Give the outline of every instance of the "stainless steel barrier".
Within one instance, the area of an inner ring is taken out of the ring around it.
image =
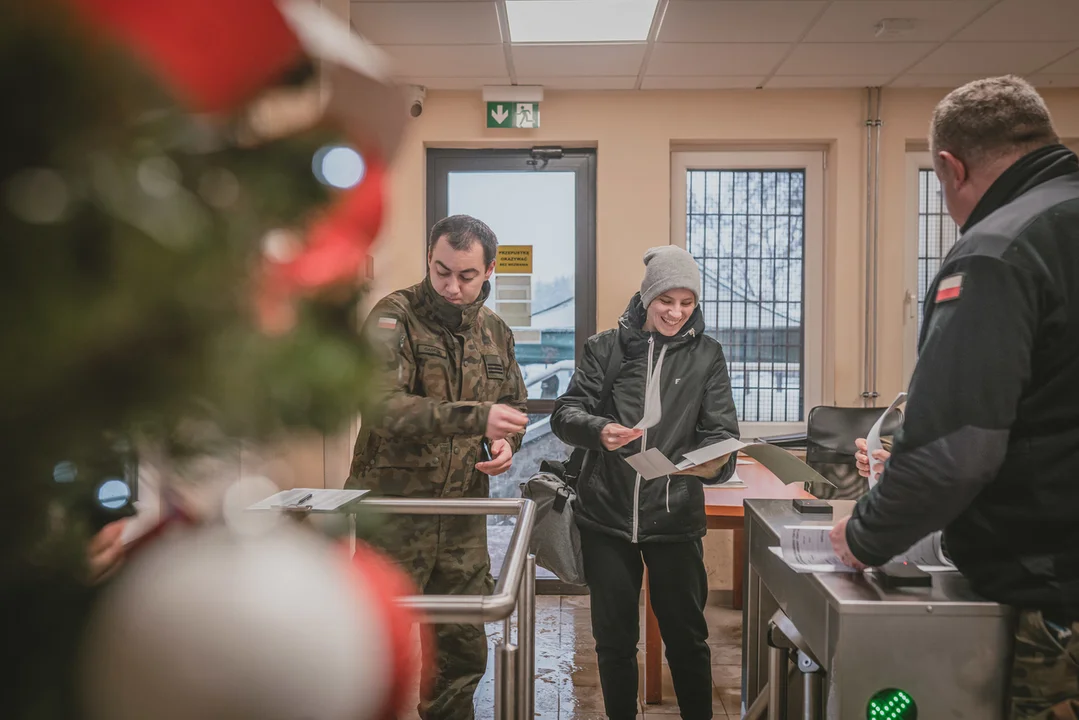
[[[535,505],[530,499],[404,499],[372,498],[363,500],[361,504],[395,514],[436,515],[516,515],[517,519],[493,593],[487,596],[426,595],[401,598],[401,604],[421,613],[429,624],[465,623],[477,624],[504,620],[503,641],[495,646],[495,720],[520,720],[534,716],[535,687],[535,556],[528,553],[535,517]],[[511,642],[511,617],[516,607],[518,616],[516,642]]]

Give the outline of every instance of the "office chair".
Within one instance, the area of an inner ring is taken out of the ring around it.
[[[866,437],[884,410],[877,408],[858,408],[819,406],[811,410],[807,420],[806,463],[826,478],[835,483],[835,487],[822,483],[806,483],[805,490],[820,499],[857,499],[868,491],[868,479],[859,475],[854,457],[856,450],[855,439]],[[897,409],[888,416],[882,426],[881,437],[892,436],[902,424],[904,414]]]

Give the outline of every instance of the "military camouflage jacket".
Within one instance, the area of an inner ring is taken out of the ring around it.
[[[384,358],[387,371],[377,417],[364,417],[356,443],[347,487],[371,489],[381,495],[419,497],[487,497],[488,478],[473,467],[482,460],[480,446],[492,404],[503,403],[525,411],[527,394],[515,356],[513,335],[507,325],[484,304],[491,288],[486,282],[480,297],[472,305],[458,307],[441,298],[426,279],[415,286],[388,295],[373,308],[365,324],[365,334]],[[507,438],[516,453],[520,446],[522,435]]]

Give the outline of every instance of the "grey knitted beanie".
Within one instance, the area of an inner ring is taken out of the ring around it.
[[[700,297],[700,270],[692,255],[682,248],[670,245],[651,248],[645,252],[644,259],[646,267],[640,290],[643,305],[646,309],[656,297],[672,289],[683,288],[691,290],[698,301]]]

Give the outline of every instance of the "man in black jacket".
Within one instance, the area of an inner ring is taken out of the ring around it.
[[[975,81],[950,93],[934,110],[930,136],[931,152],[950,215],[961,226],[962,238],[948,254],[926,296],[918,362],[910,386],[905,418],[877,486],[859,501],[849,519],[836,525],[831,538],[839,556],[856,567],[880,565],[929,533],[943,528],[946,551],[976,590],[988,598],[1020,608],[1011,686],[1011,718],[1079,718],[1079,160],[1059,142],[1044,102],[1030,85],[1014,76]]]

